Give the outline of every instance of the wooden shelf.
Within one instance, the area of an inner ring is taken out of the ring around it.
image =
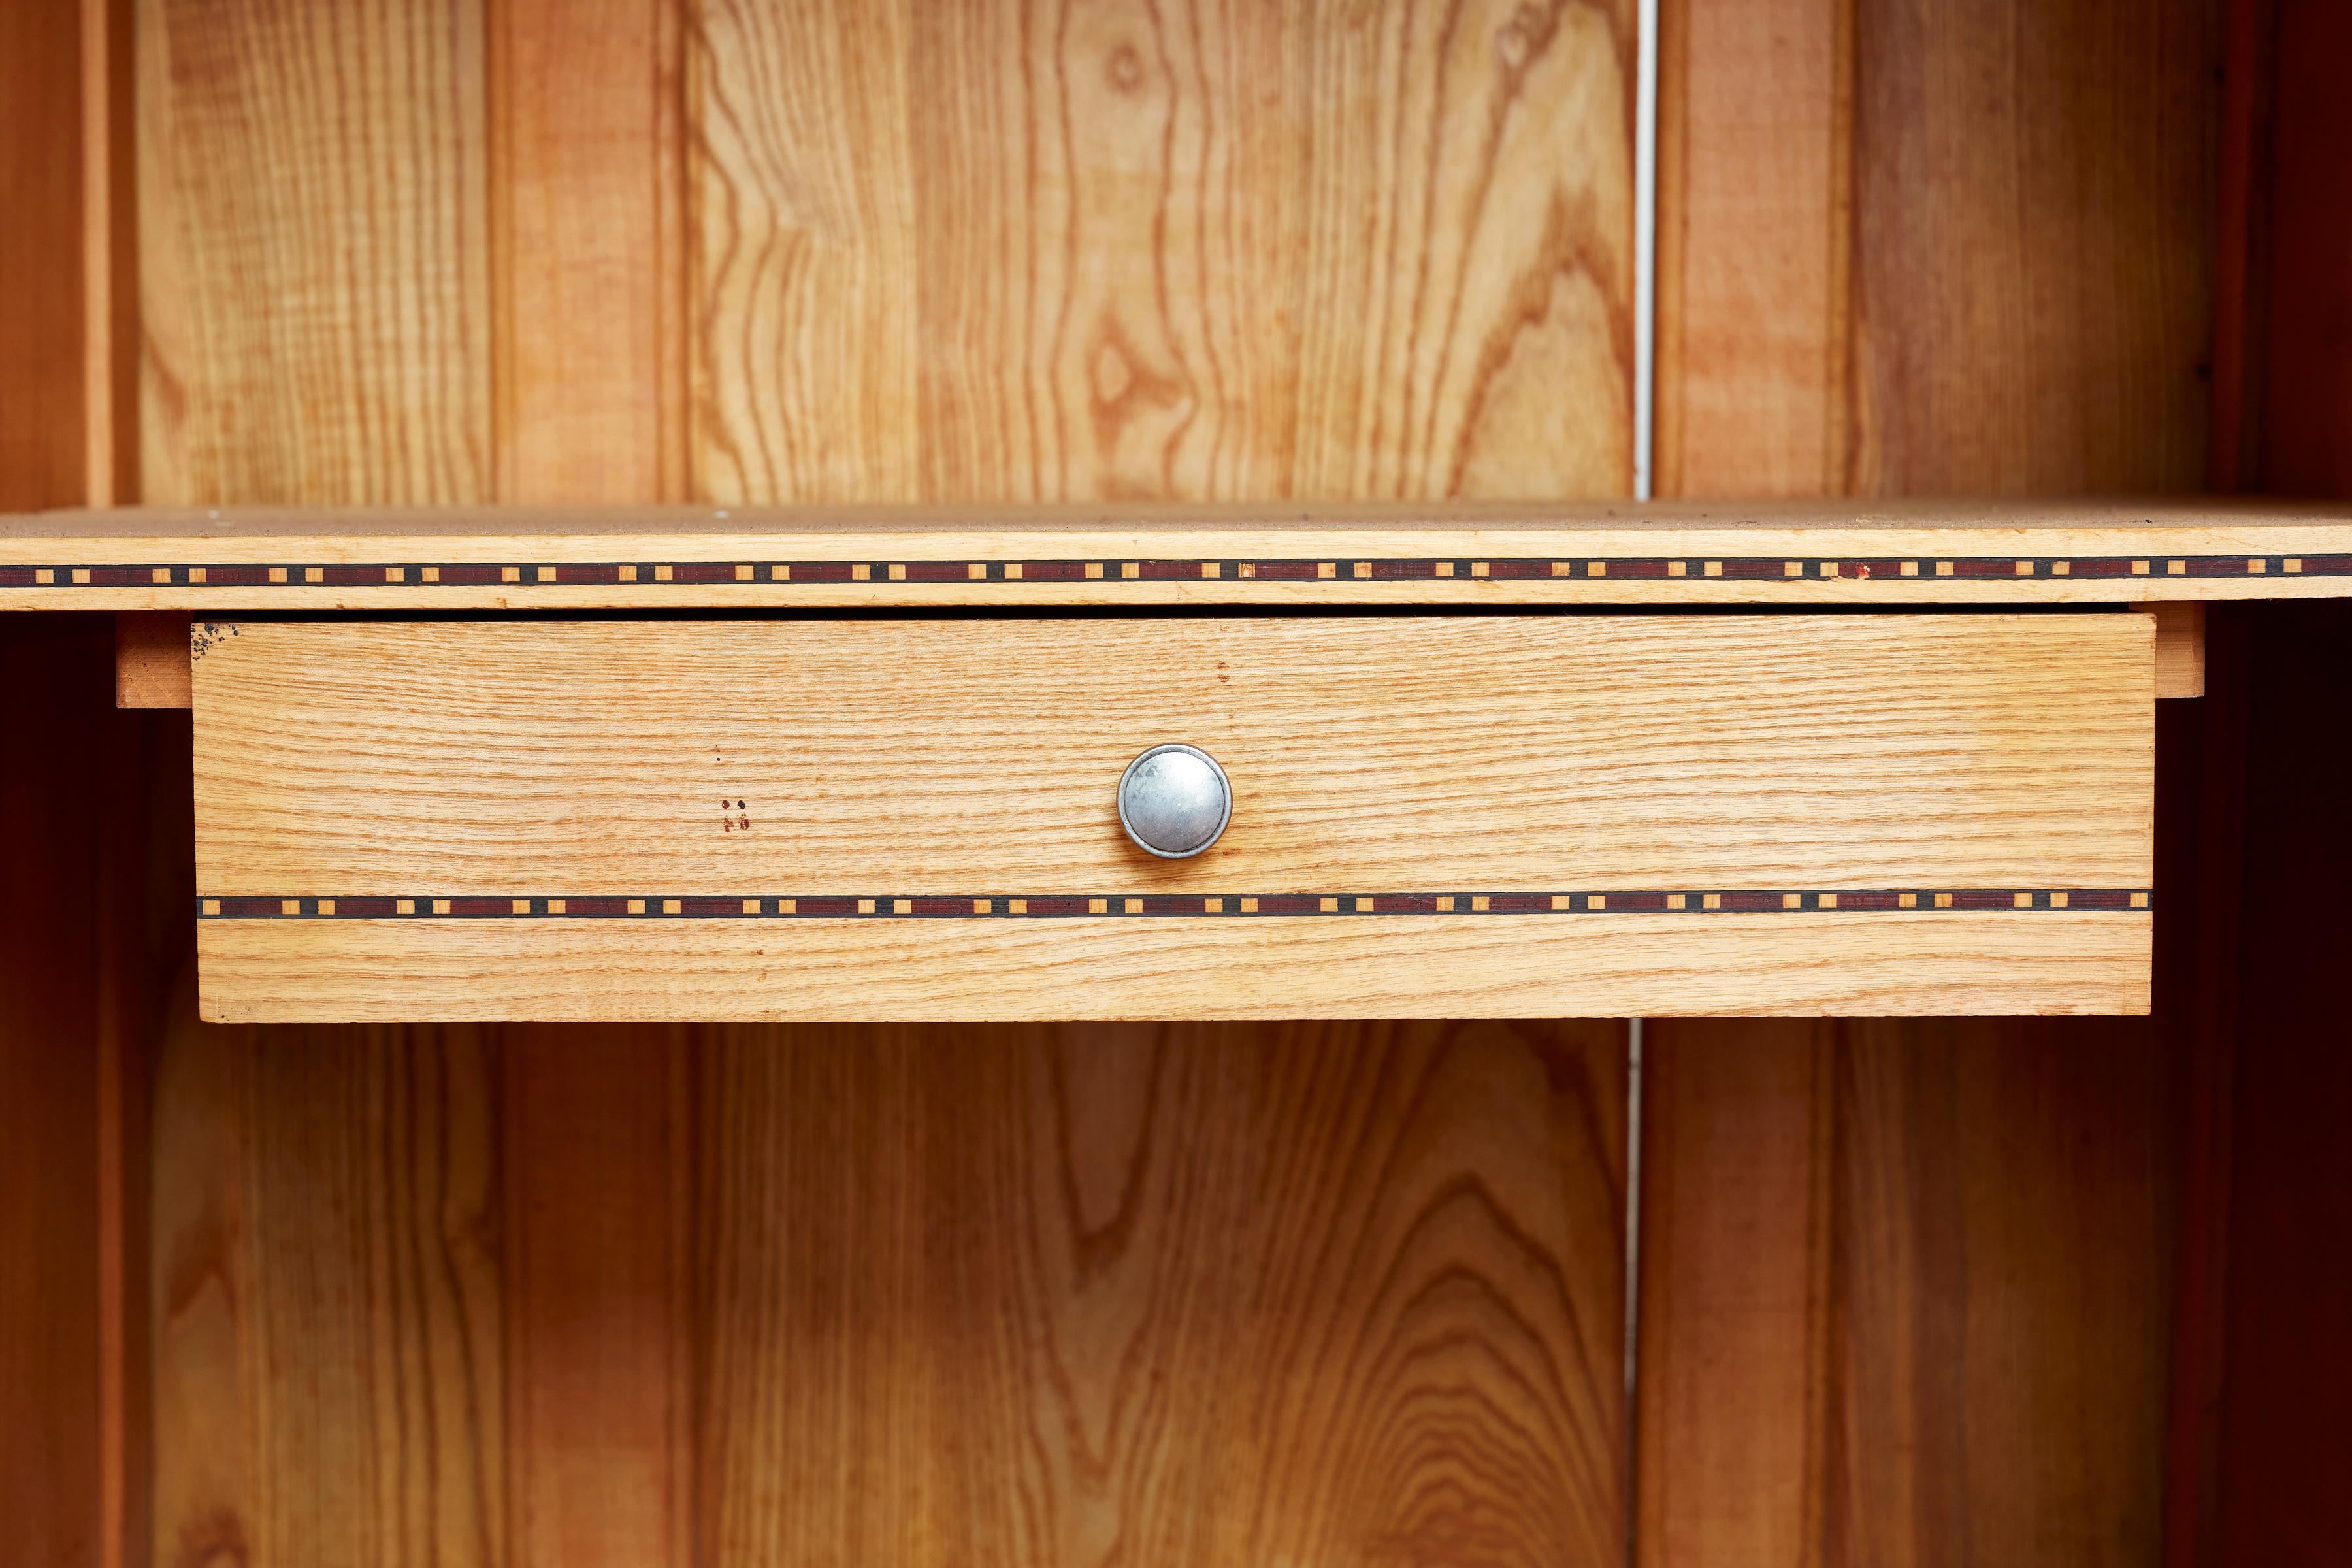
[[[1230,605],[2052,604],[2352,596],[2352,506],[2213,498],[2186,501],[1638,503],[978,509],[126,509],[42,511],[0,517],[0,606],[25,609],[320,610],[756,608],[859,606]]]

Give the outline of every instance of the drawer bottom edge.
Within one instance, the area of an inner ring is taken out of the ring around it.
[[[200,1014],[214,1023],[541,1022],[902,1023],[1487,1016],[2141,1015],[2149,1008],[2153,919],[2146,910],[1632,915],[1581,921],[1535,916],[1173,922],[807,922],[755,929],[693,922],[303,921],[205,921],[199,933]]]

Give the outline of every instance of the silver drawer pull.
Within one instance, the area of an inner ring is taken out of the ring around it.
[[[1130,762],[1120,781],[1117,799],[1119,819],[1131,839],[1148,853],[1166,858],[1191,858],[1209,848],[1223,832],[1231,815],[1233,792],[1223,770],[1211,755],[1192,746],[1171,743],[1150,747]]]

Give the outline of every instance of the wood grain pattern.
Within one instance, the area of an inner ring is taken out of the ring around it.
[[[1645,1046],[1638,1559],[1643,1563],[1904,1564],[2153,1560],[2160,1495],[2170,1131],[2168,1046],[2147,1026],[1938,1024],[1801,1026],[1662,1024]],[[2218,47],[2210,6],[1795,0],[1738,6],[1668,4],[1662,104],[1679,108],[1683,154],[1662,161],[1660,483],[1692,497],[1779,489],[1853,494],[1863,510],[1910,493],[2146,493],[2196,488],[2204,443]],[[2158,1007],[2179,1008],[2180,935],[2224,890],[2185,873],[2197,811],[2165,794]],[[2182,735],[2202,705],[2166,705],[2175,785]]]
[[[723,502],[1181,497],[1621,493],[1630,483],[1631,6],[1505,6],[1229,13],[1209,5],[1076,13],[1007,1],[940,16],[877,0],[710,6],[693,47],[697,492]]]
[[[2218,122],[2218,46],[2209,5],[2177,0],[2151,7],[2110,0],[2053,7],[2012,0],[1930,5],[1916,0],[1669,0],[1660,25],[1667,65],[1662,87],[1659,474],[1661,493],[2058,494],[2193,489],[2202,481],[2213,254],[2212,133]]]
[[[1659,1094],[1644,1131],[1664,1135],[1644,1204],[1644,1263],[1658,1250],[1643,1307],[1644,1423],[1644,1554],[1653,1562],[1756,1562],[1967,1563],[2043,1553],[2059,1562],[2154,1561],[2158,1544],[2164,1354],[2162,1336],[2114,1330],[2163,1297],[2168,1277],[2170,1064],[2126,1023],[1917,1022],[1726,1026],[1660,1023],[1648,1054]],[[1691,1152],[1712,1137],[1747,1179],[1700,1184]],[[2048,1435],[2086,1420],[2083,1441],[2052,1448]]]
[[[160,1561],[435,1563],[480,1568],[504,1563],[495,1075],[480,1040],[463,1032],[230,1030],[199,1025],[184,1011],[158,1058],[154,1153],[155,1537]]]
[[[1542,888],[2144,887],[2150,869],[2151,618],[2100,617],[1453,619],[820,623],[243,623],[214,627],[195,671],[199,887],[205,897],[671,892],[719,895],[1180,893]],[[1130,758],[1177,735],[1216,755],[1234,781],[1234,821],[1212,854],[1154,862],[1118,831],[1111,796]]]
[[[404,0],[380,6],[139,0],[135,26],[140,122],[137,180],[143,325],[141,411],[143,495],[165,500],[458,503],[483,500],[492,489],[482,18],[469,0]]]
[[[68,511],[0,517],[0,608],[680,608],[858,605],[1413,605],[2066,604],[2335,596],[2352,592],[2352,509],[2331,503],[2210,500],[2178,503],[1905,501],[1857,510],[1816,501],[1596,506],[1554,503],[1405,505],[827,510],[623,508],[470,511]]]
[[[971,1032],[954,1038],[908,1031],[717,1032],[702,1069],[698,1287],[710,1327],[698,1371],[706,1468],[699,1510],[706,1561],[728,1567],[811,1561],[1087,1563],[1481,1561],[1603,1564],[1619,1561],[1622,1027],[1484,1025]]]
[[[1654,1015],[2138,1014],[2148,1007],[2149,915],[2146,913],[1805,913],[1755,918],[1641,912],[1591,921],[1541,914],[1357,920],[931,921],[807,921],[782,930],[715,935],[689,921],[208,921],[200,936],[207,1018],[234,1020],[910,1021],[1222,1018],[1552,1017]]]

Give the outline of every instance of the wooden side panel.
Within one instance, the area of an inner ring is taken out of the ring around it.
[[[1672,1023],[1649,1036],[1645,1102],[1638,1560],[1644,1564],[2147,1562],[2159,1550],[2177,1093],[2167,1025],[1855,1024],[1806,1029]],[[2219,39],[2210,5],[1808,0],[1727,8],[1692,0],[1669,9],[1663,100],[1680,112],[1662,170],[1661,479],[1687,494],[2153,491],[2196,488],[2203,474]],[[2178,793],[2195,726],[2168,704],[2158,952],[2172,966],[2211,889],[2194,875],[2195,802]],[[2184,1005],[2173,968],[2162,970],[2158,1007]]]
[[[2321,0],[2273,0],[2268,7],[2241,6],[2273,18],[2270,115],[2262,158],[2267,205],[2254,218],[2265,226],[2257,253],[2268,262],[2259,288],[2263,295],[2259,488],[2281,494],[2352,495],[2352,142],[2336,68],[2352,50],[2352,13]]]
[[[199,0],[139,0],[135,24],[139,105],[140,284],[145,330],[141,411],[144,495],[177,502],[461,503],[490,493],[490,342],[482,17],[473,0],[403,0],[379,6]]]
[[[705,1462],[699,1539],[713,1568],[842,1560],[1025,1563],[1443,1561],[1619,1562],[1622,1055],[1617,1026],[1475,1026],[968,1033],[798,1031],[716,1036],[701,1082],[698,1291],[709,1327],[697,1373]]]
[[[155,1541],[165,1562],[426,1562],[485,1568],[504,1563],[495,1077],[481,1039],[460,1032],[232,1030],[196,1024],[184,1012],[158,1058],[152,1200],[155,1290]]]
[[[114,718],[103,689],[105,624],[84,619],[9,617],[0,627],[0,664],[13,690],[9,765],[0,769],[0,819],[13,842],[0,859],[0,1508],[12,1561],[97,1563],[109,1529],[103,1506],[102,1257],[110,1238],[100,1225],[100,835],[74,826],[88,821],[91,773],[119,760],[103,750],[100,724]]]
[[[1630,480],[1631,6],[1408,7],[1065,12],[1009,0],[938,16],[879,0],[768,6],[716,5],[704,16],[694,48],[697,489],[717,501],[1621,493]]]
[[[2245,626],[2247,725],[2242,968],[2235,1017],[2225,1022],[2221,1089],[2210,1108],[2228,1119],[2222,1166],[2207,1192],[2226,1211],[2219,1252],[2189,1283],[2213,1295],[2217,1373],[2183,1409],[2191,1463],[2176,1471],[2175,1483],[2209,1509],[2179,1516],[2201,1527],[2171,1561],[2199,1566],[2258,1562],[2313,1568],[2334,1560],[2352,1526],[2352,1503],[2341,1483],[2352,1449],[2336,1415],[2352,1397],[2352,1353],[2342,1327],[2352,1316],[2352,1163],[2343,1132],[2352,1110],[2352,1065],[2333,987],[2352,928],[2334,892],[2352,872],[2352,856],[2341,837],[2322,830],[2351,760],[2352,707],[2341,674],[2352,654],[2352,620],[2332,605],[2321,613],[2276,611]]]

